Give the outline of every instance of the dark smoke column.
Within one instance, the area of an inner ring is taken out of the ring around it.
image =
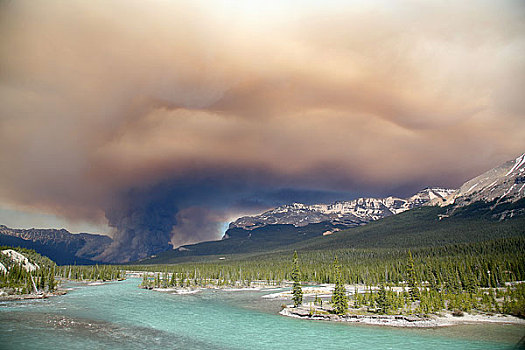
[[[148,257],[152,255],[172,248],[170,241],[172,228],[176,223],[175,216],[177,212],[177,208],[169,192],[161,188],[144,190],[131,190],[121,196],[106,212],[109,226],[114,227],[113,238],[114,242],[97,258],[102,261],[111,262],[129,262]]]

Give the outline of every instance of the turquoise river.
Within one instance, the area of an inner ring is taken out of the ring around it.
[[[67,295],[41,300],[32,300],[0,303],[0,349],[218,349],[302,349],[462,349],[514,349],[524,334],[524,328],[516,325],[468,325],[430,329],[405,329],[312,321],[289,318],[277,314],[282,301],[263,299],[264,291],[243,291],[239,292],[210,290],[190,295],[177,295],[138,289],[139,279],[131,278],[125,281],[93,286],[72,284],[73,289]]]

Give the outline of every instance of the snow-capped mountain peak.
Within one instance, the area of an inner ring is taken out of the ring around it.
[[[464,206],[478,201],[489,202],[496,201],[495,205],[500,203],[513,202],[525,197],[525,153],[515,159],[507,162],[484,173],[466,182],[455,192],[446,199],[442,205],[447,205]]]
[[[229,229],[240,228],[247,230],[251,230],[268,225],[277,224],[291,224],[297,227],[304,226],[314,223],[329,222],[334,225],[340,225],[350,227],[357,226],[414,208],[428,203],[433,199],[439,198],[441,201],[455,190],[439,188],[427,188],[408,198],[400,198],[391,196],[384,198],[359,198],[349,201],[338,201],[327,204],[318,204],[308,205],[300,203],[295,203],[288,205],[284,205],[267,211],[259,215],[242,217],[231,223]]]
[[[351,227],[357,226],[414,208],[425,205],[438,205],[443,206],[454,205],[454,207],[463,206],[479,201],[494,202],[496,207],[499,203],[513,202],[525,197],[525,153],[513,160],[509,161],[465,183],[457,190],[442,188],[426,188],[407,198],[400,198],[391,196],[384,198],[359,198],[349,201],[337,201],[332,203],[308,205],[300,203],[285,205],[269,210],[259,215],[242,217],[231,223],[229,229],[239,228],[246,230],[251,230],[268,225],[279,224],[289,224],[299,227],[315,223],[328,222],[334,226]]]

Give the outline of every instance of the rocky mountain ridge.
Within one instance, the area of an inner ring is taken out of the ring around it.
[[[59,263],[88,263],[99,255],[112,243],[112,239],[108,236],[85,233],[73,234],[64,229],[15,229],[0,225],[0,244],[4,244],[24,247],[37,250],[45,255],[49,256]]]
[[[456,191],[444,199],[444,201],[435,200],[431,203],[443,206],[453,205],[456,206],[463,206],[480,201],[485,202],[489,202],[496,201],[496,204],[514,202],[525,197],[525,153],[520,156],[488,171],[466,182]]]
[[[492,169],[464,183],[459,189],[455,190],[440,188],[427,188],[408,198],[389,197],[385,198],[360,198],[350,201],[338,201],[333,203],[308,205],[300,203],[280,206],[258,215],[241,217],[230,224],[224,238],[230,237],[229,230],[240,229],[248,231],[271,225],[286,224],[301,227],[314,223],[327,222],[335,226],[352,227],[360,226],[370,222],[424,205],[436,205],[450,207],[449,213],[453,214],[455,209],[467,206],[473,203],[490,203],[491,208],[507,203],[512,203],[525,198],[525,153],[518,157]],[[499,219],[525,214],[525,209],[519,207],[496,213]]]
[[[433,200],[439,200],[443,201],[455,190],[440,188],[427,188],[408,198],[389,197],[385,198],[359,198],[349,201],[337,201],[333,203],[308,205],[300,203],[285,205],[269,210],[259,215],[242,217],[229,224],[229,229],[237,229],[252,230],[269,225],[284,224],[289,224],[300,227],[315,223],[328,222],[335,226],[353,227],[358,226],[426,204]]]
[[[525,153],[518,157],[488,171],[466,182],[456,191],[444,199],[436,199],[430,202],[431,205],[436,205],[449,207],[448,212],[451,215],[465,207],[475,203],[479,206],[486,206],[493,217],[502,220],[511,217],[521,215],[525,215],[525,209],[521,203],[525,198]]]

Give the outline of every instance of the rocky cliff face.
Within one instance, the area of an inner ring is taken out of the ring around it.
[[[24,269],[29,272],[31,272],[35,271],[41,267],[39,265],[35,263],[31,263],[29,259],[22,254],[14,250],[10,249],[7,249],[5,250],[0,251],[0,255],[1,254],[9,258],[14,263],[19,265]],[[2,265],[5,268],[1,269],[3,270],[7,271],[6,267]]]
[[[445,199],[445,201],[435,201],[435,203],[444,206],[448,205],[461,206],[465,206],[477,202],[495,202],[495,205],[517,201],[525,197],[525,153],[518,157],[486,172],[481,175],[466,182],[456,191]]]
[[[408,198],[386,197],[388,198],[360,198],[350,201],[339,201],[329,204],[320,204],[308,205],[297,203],[278,207],[265,212],[259,215],[242,217],[229,224],[229,229],[240,228],[246,230],[252,230],[269,225],[284,224],[289,224],[299,227],[308,225],[314,223],[329,222],[333,225],[349,227],[357,226],[414,208],[425,204],[433,200],[438,199],[443,200],[455,190],[436,188],[427,188]]]
[[[482,211],[497,219],[502,220],[511,217],[525,215],[525,153],[513,160],[509,161],[482,174],[466,182],[456,191],[443,200],[440,199],[431,201],[432,205],[449,206],[448,215],[454,215],[459,212],[475,207],[478,213]]]

